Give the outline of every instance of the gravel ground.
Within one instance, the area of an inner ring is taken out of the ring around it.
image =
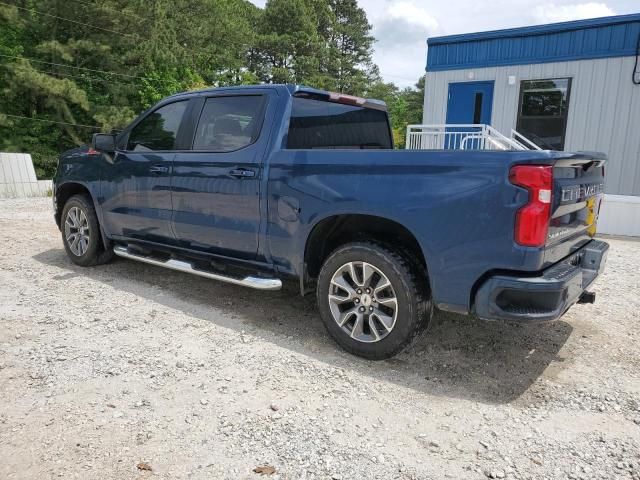
[[[144,478],[243,479],[262,478],[254,469],[263,466],[268,479],[382,479],[499,478],[530,479],[640,478],[640,386],[637,318],[640,305],[640,242],[613,238],[606,273],[596,282],[597,303],[573,307],[562,320],[548,325],[520,326],[484,322],[447,314],[437,314],[429,331],[408,351],[389,361],[370,362],[345,354],[326,336],[312,298],[300,298],[292,289],[274,293],[253,291],[122,259],[101,267],[85,269],[72,265],[65,255],[47,200],[0,200],[0,478],[140,479]]]

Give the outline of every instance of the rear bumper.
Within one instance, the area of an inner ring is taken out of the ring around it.
[[[476,294],[474,312],[479,317],[486,320],[504,320],[530,322],[538,322],[556,320],[565,313],[567,309],[579,300],[585,291],[604,269],[609,246],[605,241],[593,240],[582,248],[563,260],[546,269],[539,276],[498,275],[490,277],[482,283]]]

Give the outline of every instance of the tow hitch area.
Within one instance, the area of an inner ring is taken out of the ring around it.
[[[489,277],[480,287],[476,295],[475,312],[480,319],[493,320],[501,319],[512,321],[536,322],[557,320],[575,303],[594,303],[596,294],[587,290],[604,268],[609,246],[605,241],[593,240],[582,248],[568,257],[544,270],[537,276],[522,276],[502,274]]]
[[[596,294],[593,292],[588,292],[586,291],[581,294],[577,303],[582,304],[593,304],[595,301]]]

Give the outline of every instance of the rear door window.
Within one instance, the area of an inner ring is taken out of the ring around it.
[[[246,96],[225,96],[208,98],[205,103],[196,130],[193,146],[193,150],[200,150],[218,152],[229,152],[241,149],[255,142],[259,135],[262,124],[264,113],[265,97],[260,95],[248,95]]]
[[[132,151],[161,151],[174,150],[177,136],[188,102],[186,100],[169,104],[161,107],[148,115],[131,130],[127,145],[127,150]]]
[[[379,110],[312,99],[294,97],[293,102],[287,144],[287,149],[342,149],[346,148],[361,149],[392,149],[392,144],[386,112]]]

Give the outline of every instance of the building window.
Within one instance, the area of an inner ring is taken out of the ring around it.
[[[571,82],[571,78],[562,78],[560,79],[526,80],[521,82],[517,124],[518,131],[543,149],[558,150],[563,150],[564,148]]]

